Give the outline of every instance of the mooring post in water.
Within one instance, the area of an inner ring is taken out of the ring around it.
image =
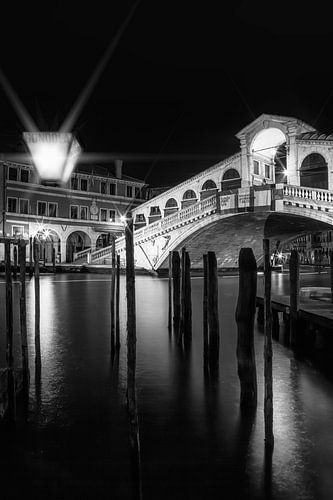
[[[115,239],[116,238],[112,237],[112,252],[111,261],[112,265],[111,272],[111,296],[110,301],[111,323],[111,350],[113,351],[115,347],[115,294],[116,272],[116,262],[115,243]]]
[[[290,294],[290,344],[292,348],[296,348],[298,339],[298,321],[299,299],[299,289],[300,285],[299,268],[299,256],[297,250],[292,250],[291,253],[289,263]]]
[[[263,242],[264,266],[264,381],[265,385],[264,398],[264,409],[265,431],[265,445],[272,448],[274,444],[273,425],[273,391],[272,368],[272,320],[271,297],[271,275],[270,252],[270,244],[269,239],[264,239]]]
[[[192,314],[191,291],[191,263],[189,254],[186,250],[185,255],[185,259],[184,266],[185,264],[184,274],[185,286],[184,309],[184,338],[185,342],[189,342],[192,337]]]
[[[172,252],[169,252],[168,259],[168,327],[169,333],[172,329]]]
[[[15,245],[13,245],[13,277],[15,281],[17,278],[17,271],[18,257],[17,246]]]
[[[253,252],[251,248],[241,248],[239,255],[239,291],[235,317],[237,324],[238,334],[237,349],[238,373],[240,381],[241,391],[241,407],[246,408],[254,408],[257,404],[257,384],[256,367],[254,347],[254,322],[256,307],[257,269],[256,261]]]
[[[36,371],[40,373],[41,367],[41,358],[40,335],[40,286],[39,269],[40,251],[40,247],[39,242],[35,239],[33,244],[34,248],[34,269],[35,277],[34,281],[35,295],[35,363]]]
[[[218,301],[218,285],[217,262],[215,252],[209,251],[207,255],[208,279],[208,314],[209,336],[209,362],[211,366],[216,367],[218,366],[219,358],[219,324]]]
[[[136,315],[135,292],[134,246],[133,241],[133,220],[131,214],[127,213],[127,222],[125,228],[126,254],[126,282],[127,304],[127,398],[129,417],[130,435],[130,439],[132,454],[135,490],[135,496],[138,500],[142,498],[141,467],[140,437],[139,432],[139,425],[136,392]]]
[[[208,360],[208,327],[208,263],[207,254],[203,254],[203,269],[204,273],[203,288],[203,337],[204,359],[205,364]]]
[[[30,279],[33,275],[33,244],[32,237],[30,237],[29,240],[29,277]]]
[[[119,349],[120,345],[120,319],[119,315],[120,297],[120,255],[117,254],[116,259],[116,348]]]
[[[28,346],[27,335],[26,312],[26,243],[24,240],[20,240],[19,245],[19,254],[20,276],[20,319],[21,341],[21,351],[22,359],[23,379],[24,385],[27,389],[29,382],[29,369]]]
[[[333,253],[331,249],[329,254],[330,264],[330,277],[331,295],[331,302],[333,302]]]
[[[44,243],[43,248],[43,266],[45,269],[46,265],[46,248]]]
[[[10,420],[15,420],[16,407],[15,390],[14,368],[13,347],[13,308],[12,285],[11,260],[10,259],[10,240],[6,238],[4,242],[5,258],[6,293],[6,361],[8,373],[8,415]]]
[[[180,257],[178,251],[172,251],[172,266],[173,288],[173,325],[175,334],[178,338],[179,334],[180,324]]]
[[[180,325],[178,341],[179,341],[180,343],[183,338],[184,334],[184,320],[185,312],[186,304],[185,306],[186,286],[186,280],[185,273],[186,275],[185,266],[185,260],[186,248],[182,246],[181,253],[181,299],[180,320]]]

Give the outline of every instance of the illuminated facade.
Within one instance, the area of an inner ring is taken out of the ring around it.
[[[111,173],[110,169],[98,166],[92,167],[78,166],[65,186],[45,185],[39,182],[34,168],[30,165],[3,161],[0,170],[0,206],[2,218],[0,229],[5,236],[27,238],[37,235],[43,243],[46,262],[51,262],[53,248],[55,249],[57,262],[72,262],[80,257],[80,252],[89,249],[94,250],[110,244],[111,238],[119,236],[123,233],[123,224],[120,219],[121,215],[125,214],[129,206],[133,208],[139,205],[144,194],[145,182],[122,175],[122,164],[118,160],[115,166],[115,173]],[[0,260],[3,260],[3,245],[0,245]]]

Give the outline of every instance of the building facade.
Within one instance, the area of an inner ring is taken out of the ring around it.
[[[66,186],[44,185],[39,180],[33,165],[2,161],[0,171],[0,207],[2,218],[0,229],[1,235],[21,238],[38,237],[42,243],[46,262],[51,262],[53,249],[55,249],[57,263],[72,262],[86,249],[94,250],[110,244],[111,239],[122,234],[124,227],[121,217],[126,214],[127,210],[138,206],[145,195],[145,182],[122,174],[122,162],[116,161],[114,173],[108,168],[99,166],[90,167],[78,165]],[[0,245],[0,261],[4,258],[2,245]]]

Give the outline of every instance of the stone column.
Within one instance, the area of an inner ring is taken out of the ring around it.
[[[249,145],[247,144],[246,135],[242,136],[240,140],[241,154],[241,186],[243,187],[247,187],[251,185],[252,184],[251,173],[251,153],[249,150]]]
[[[61,247],[61,260],[60,258],[61,263],[67,262],[66,261],[66,242],[67,238],[63,238],[65,239],[61,239],[60,245]]]
[[[297,130],[296,125],[292,124],[288,126],[288,130],[287,134],[288,138],[287,166],[287,180],[288,184],[296,185],[300,185],[300,178],[298,168],[298,158],[296,140]]]

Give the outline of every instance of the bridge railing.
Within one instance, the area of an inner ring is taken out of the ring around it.
[[[86,249],[79,252],[74,253],[73,260],[74,262],[80,260],[84,258],[86,258],[87,262],[89,260],[89,256],[91,252],[91,248]]]
[[[322,189],[316,189],[307,187],[288,185],[284,185],[283,192],[284,196],[295,198],[300,198],[306,200],[312,200],[316,202],[322,202],[333,203],[333,192],[328,190]]]

